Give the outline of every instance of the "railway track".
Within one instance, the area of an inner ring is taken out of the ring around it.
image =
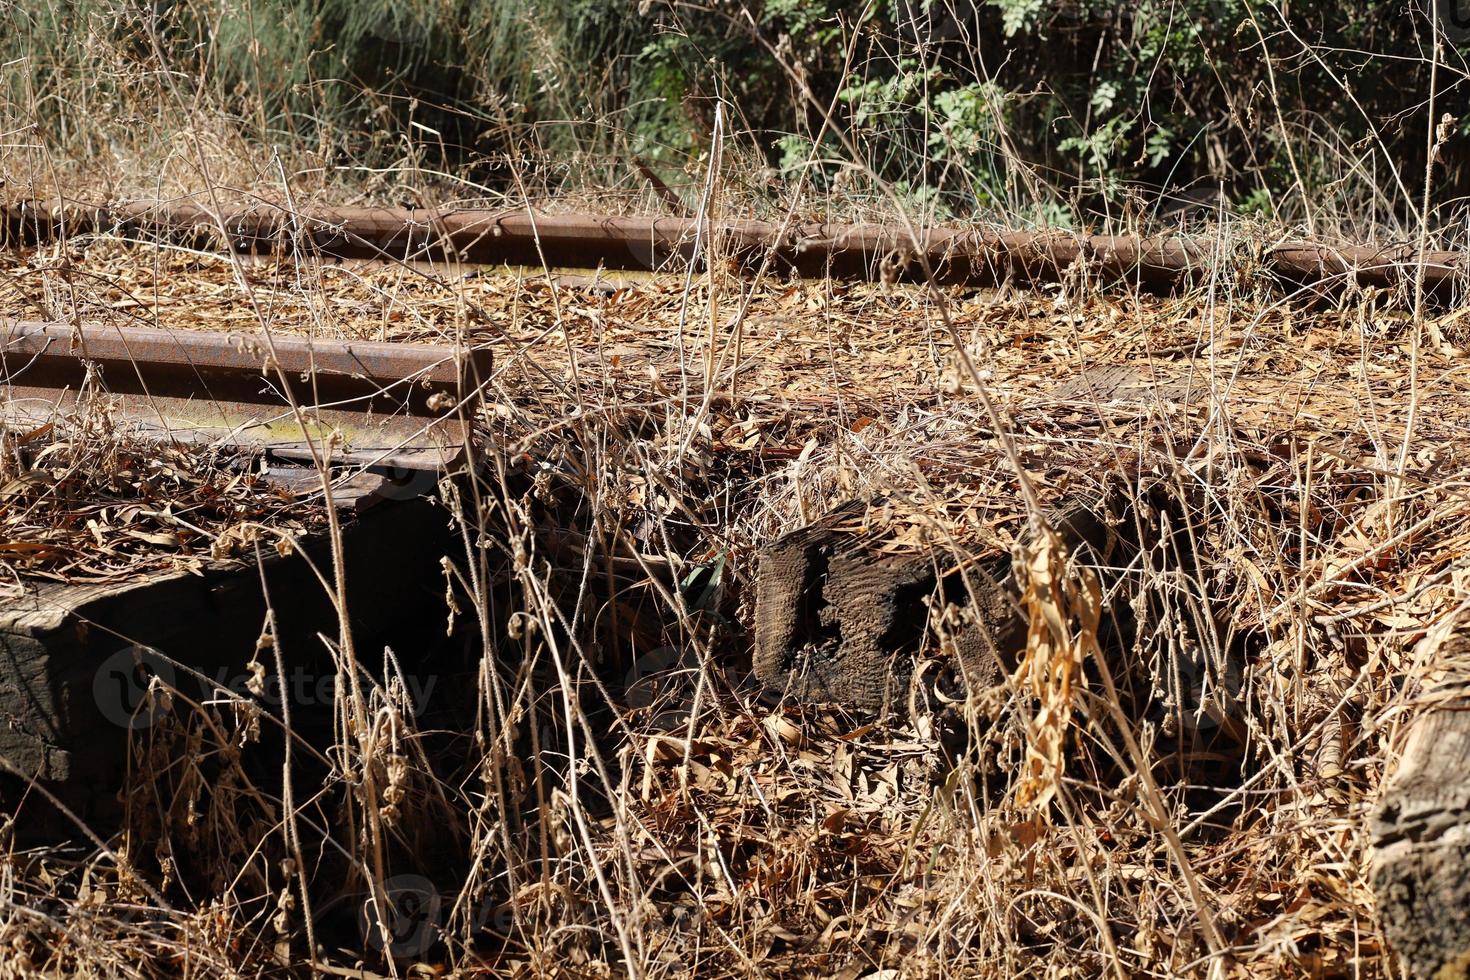
[[[479,387],[490,374],[490,354],[429,345],[327,341],[290,337],[0,319],[0,380],[5,384],[0,421],[12,428],[37,427],[93,390],[111,396],[113,416],[135,426],[140,437],[177,443],[218,445],[264,456],[270,463],[311,471],[324,465],[376,477],[379,492],[429,487],[465,462]]]
[[[320,641],[350,626],[353,636],[370,646],[445,616],[440,561],[452,544],[445,510],[428,499],[443,477],[468,464],[479,388],[490,375],[489,354],[427,345],[328,342],[299,338],[0,319],[0,432],[22,444],[38,442],[104,398],[106,417],[143,445],[220,448],[231,469],[263,467],[282,500],[319,514],[328,504],[343,514],[333,534],[317,523],[282,547],[258,546],[231,559],[161,543],[162,558],[102,580],[57,573],[24,580],[0,606],[0,799],[17,790],[10,778],[46,780],[75,812],[106,824],[116,818],[115,796],[125,765],[126,733],[162,720],[145,695],[155,680],[200,701],[235,698],[263,630],[290,652],[293,670],[329,680],[337,671]],[[89,514],[108,521],[91,500],[60,499],[54,508],[58,520],[75,524]],[[339,595],[328,584],[336,567],[350,586]],[[0,499],[0,507],[39,506],[25,499]],[[134,500],[134,506],[170,508],[172,503]]]
[[[920,226],[913,231],[884,225],[731,220],[709,227],[692,218],[541,214],[526,210],[505,211],[380,208],[317,208],[295,211],[267,201],[219,215],[195,200],[166,204],[127,202],[99,205],[70,202],[22,202],[0,207],[0,244],[46,242],[72,236],[111,233],[127,238],[170,240],[203,249],[227,249],[246,254],[306,252],[341,258],[386,260],[447,259],[468,263],[567,268],[660,269],[686,264],[710,253],[707,239],[717,239],[716,253],[747,270],[764,267],[787,274],[895,281],[922,281],[931,274],[938,283],[983,286],[1056,282],[1080,271],[1104,283],[1128,283],[1152,291],[1167,291],[1221,277],[1262,276],[1293,295],[1332,299],[1352,286],[1393,290],[1411,288],[1422,273],[1425,294],[1433,303],[1452,303],[1462,295],[1470,263],[1460,252],[1432,251],[1421,256],[1416,246],[1334,246],[1290,241],[1250,255],[1220,255],[1217,241],[1183,235],[1144,236],[1004,231],[973,227]]]

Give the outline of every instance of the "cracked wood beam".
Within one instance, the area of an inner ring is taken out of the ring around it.
[[[266,546],[260,562],[210,562],[197,571],[160,569],[95,583],[33,582],[0,604],[0,760],[0,799],[11,805],[22,799],[22,777],[39,779],[106,838],[121,817],[117,795],[128,769],[129,732],[151,726],[164,712],[143,699],[153,674],[194,702],[246,694],[250,667],[266,622],[282,648],[290,678],[253,702],[278,715],[277,700],[299,683],[310,683],[293,707],[297,724],[318,724],[332,712],[336,667],[319,637],[337,634],[338,612],[315,571],[340,556],[349,585],[345,608],[356,639],[366,648],[445,615],[444,600],[428,586],[441,571],[439,560],[453,539],[443,509],[423,498],[376,506],[344,524],[336,547],[324,532],[305,536],[288,557]],[[22,840],[47,841],[71,835],[76,828],[53,813],[41,794],[26,794],[27,805],[19,812]],[[266,741],[275,740],[277,728],[266,725]]]
[[[1460,980],[1470,976],[1470,614],[1461,611],[1435,626],[1416,647],[1414,661],[1421,668],[1411,693],[1415,713],[1406,725],[1402,751],[1368,820],[1372,840],[1371,881],[1387,937],[1411,977],[1439,980]]]
[[[994,685],[1014,666],[1027,630],[1014,598],[1009,554],[963,561],[936,535],[926,541],[898,544],[886,499],[849,501],[807,526],[783,536],[762,550],[757,571],[754,669],[766,689],[803,701],[834,703],[859,711],[880,712],[905,705],[914,659],[935,636],[934,621],[943,622],[967,685],[974,689]],[[1070,545],[1091,550],[1090,560],[1109,553],[1118,542],[1103,504],[1075,499],[1056,506],[1051,518]],[[950,606],[949,615],[933,615]]]

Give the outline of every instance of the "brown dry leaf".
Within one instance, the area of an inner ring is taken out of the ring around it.
[[[1086,657],[1097,653],[1097,637],[1101,614],[1101,588],[1089,570],[1068,568],[1068,549],[1051,527],[1043,525],[1020,562],[1023,605],[1028,617],[1027,645],[1012,681],[1036,700],[1035,712],[1027,722],[1026,758],[1016,792],[1018,804],[1042,812],[1055,794],[1065,765],[1063,756],[1074,705],[1074,689]]]
[[[218,534],[210,546],[210,557],[217,560],[253,554],[254,546],[260,541],[262,529],[259,524],[233,524]]]
[[[778,714],[767,715],[763,722],[763,726],[769,734],[792,746],[801,746],[805,740],[801,729],[783,716]]]

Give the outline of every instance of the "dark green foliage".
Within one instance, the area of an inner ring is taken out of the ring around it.
[[[1302,217],[1304,198],[1333,213],[1365,206],[1384,218],[1403,217],[1417,207],[1428,137],[1431,19],[1412,4],[1363,4],[1345,0],[1306,0],[1289,4],[1247,0],[1054,0],[885,0],[865,6],[814,0],[766,0],[755,19],[765,39],[790,38],[784,59],[801,67],[819,104],[836,94],[843,124],[866,154],[864,162],[901,187],[960,213],[994,204],[1014,211],[1056,191],[1102,209],[1128,203],[1127,187],[1220,189],[1239,206]],[[1466,115],[1466,41],[1443,51],[1436,111]],[[1468,190],[1467,118],[1460,120],[1440,152],[1442,200]],[[810,105],[783,124],[762,120],[763,128],[815,131]],[[761,103],[770,72],[735,72],[737,102],[752,78]],[[1007,158],[1032,165],[1035,182],[1019,181]],[[859,32],[852,65],[844,69],[840,58],[853,31]],[[766,140],[775,158],[792,145]]]
[[[120,0],[34,0],[6,8],[9,29],[0,35],[13,100],[19,63],[29,68],[27,101],[55,117],[79,110],[74,100],[45,98],[60,80],[90,70],[84,48],[101,34],[139,69],[155,67],[157,51],[172,69],[273,142],[299,139],[357,163],[390,164],[410,153],[494,183],[524,156],[618,169],[617,157],[633,151],[668,173],[686,166],[708,141],[717,99],[728,105],[735,129],[776,169],[861,200],[867,181],[853,177],[845,135],[865,165],[910,200],[956,216],[996,209],[1049,222],[1092,211],[1112,216],[1144,210],[1137,189],[1221,189],[1238,208],[1300,218],[1312,207],[1401,222],[1416,209],[1428,138],[1430,18],[1411,3],[1364,4],[1347,0],[1138,0],[872,0],[717,0],[703,5],[669,0]],[[1467,118],[1445,127],[1437,197],[1448,202],[1467,189]],[[1465,115],[1465,45],[1444,50],[1436,111]],[[113,78],[96,79],[104,99],[154,78],[121,65]],[[812,147],[829,104],[837,111],[818,148]]]
[[[344,133],[408,138],[424,145],[430,155],[460,162],[511,150],[512,139],[545,119],[591,121],[631,104],[638,94],[632,63],[644,25],[624,5],[557,0],[532,4],[494,0],[265,0],[199,0],[169,19],[174,51],[202,55],[196,70],[211,71],[226,95],[237,95],[242,113],[250,106],[263,106],[272,128],[297,133],[330,125]],[[549,128],[562,142],[554,149],[592,148],[600,134],[588,126]]]

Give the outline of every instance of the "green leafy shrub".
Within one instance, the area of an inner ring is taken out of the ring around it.
[[[1111,214],[1143,189],[1220,187],[1244,209],[1296,220],[1315,208],[1394,223],[1414,214],[1428,146],[1429,20],[1415,7],[1330,0],[1275,4],[1254,0],[876,0],[716,0],[712,2],[567,0],[48,0],[5,6],[0,34],[5,98],[48,121],[45,129],[106,148],[108,107],[134,106],[133,121],[171,110],[160,94],[158,65],[265,141],[317,146],[328,160],[388,165],[410,153],[480,181],[506,184],[510,167],[525,156],[616,171],[630,150],[667,172],[698,172],[697,156],[708,145],[716,102],[727,105],[736,136],[773,168],[859,202],[872,190],[853,162],[944,216],[1003,211],[1015,221],[1094,210]],[[1437,107],[1466,117],[1446,126],[1436,176],[1442,200],[1452,202],[1467,190],[1466,50],[1443,49]],[[118,67],[98,77],[98,62]]]

